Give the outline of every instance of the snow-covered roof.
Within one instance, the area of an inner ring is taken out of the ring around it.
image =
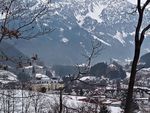
[[[33,66],[32,66],[27,66],[23,68],[28,69],[33,68]]]
[[[16,75],[11,72],[3,70],[0,70],[0,82],[2,83],[6,83],[10,82],[17,81],[17,75]]]
[[[110,107],[111,113],[121,113],[122,109],[119,107],[110,106],[109,109]]]
[[[35,65],[35,67],[43,69],[43,66],[37,65]]]
[[[109,100],[107,100],[101,103],[106,104],[111,104],[113,102]]]
[[[86,65],[87,64],[83,63],[76,66],[82,67],[85,67]],[[81,43],[81,42],[80,41],[80,43]]]
[[[135,100],[149,100],[149,98],[135,98]]]
[[[96,79],[96,77],[94,76],[86,76],[79,79],[82,81],[91,80],[91,81]]]
[[[33,68],[33,66],[33,65],[24,67],[25,69],[29,69]],[[35,65],[34,66],[34,67],[38,68],[43,69],[43,66]]]
[[[116,89],[116,87],[108,86],[107,85],[106,90],[112,90]]]
[[[50,80],[50,78],[46,75],[38,73],[34,76],[37,78],[41,78],[43,80]]]

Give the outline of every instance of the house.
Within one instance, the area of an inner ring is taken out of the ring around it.
[[[26,66],[22,68],[22,72],[23,71],[31,77],[34,77],[34,74],[37,73],[46,74],[46,68],[45,70],[43,66],[35,65],[29,65],[31,66]]]
[[[35,76],[35,80],[34,78],[31,82],[32,82],[32,90],[41,91],[42,88],[43,90],[43,87],[46,91],[53,90],[58,90],[59,88],[63,88],[64,86],[63,81],[60,79],[55,77],[51,78],[50,78],[46,75],[37,73]]]
[[[64,85],[61,79],[59,78],[47,75],[47,71],[45,67],[43,66],[41,66],[36,64],[32,64],[34,65],[25,66],[21,68],[21,72],[22,71],[29,75],[31,79],[30,82],[31,82],[31,86],[30,86],[32,90],[39,91],[44,90],[44,92],[47,91],[52,90],[56,90],[60,88],[64,87]]]

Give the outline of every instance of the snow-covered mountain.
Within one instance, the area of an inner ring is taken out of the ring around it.
[[[101,55],[95,60],[95,62],[104,60],[108,61],[112,58],[122,60],[132,58],[133,54],[133,50],[134,44],[133,40],[136,22],[137,22],[137,14],[130,14],[135,6],[135,5],[131,3],[126,0],[53,0],[51,4],[49,5],[51,13],[41,18],[38,18],[37,22],[37,27],[39,27],[38,24],[41,23],[45,26],[49,26],[56,29],[44,38],[33,39],[29,41],[25,41],[23,40],[17,41],[15,46],[23,52],[28,55],[32,55],[33,53],[37,53],[42,60],[47,64],[73,64],[82,63],[86,59],[81,55],[84,53],[89,53],[91,45],[91,38],[102,43],[104,48]],[[143,52],[146,52],[150,50],[148,43],[150,39],[146,38],[143,48]],[[149,23],[150,12],[147,10],[144,23]],[[45,1],[46,4],[46,0],[37,0],[41,2]]]

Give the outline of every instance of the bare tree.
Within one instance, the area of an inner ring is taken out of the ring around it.
[[[99,55],[102,49],[102,45],[101,43],[96,41],[97,40],[92,40],[91,43],[92,44],[90,52],[86,54],[83,54],[83,56],[87,59],[87,63],[84,67],[84,69],[80,69],[82,68],[78,65],[76,65],[76,67],[78,70],[78,74],[74,76],[70,76],[70,80],[69,81],[65,86],[65,87],[59,89],[60,93],[59,91],[59,113],[62,113],[63,112],[63,108],[64,106],[67,110],[68,108],[68,107],[63,105],[63,92],[68,86],[69,85],[75,81],[77,81],[77,80],[84,83],[84,84],[88,85],[92,85],[93,84],[89,84],[85,82],[80,80],[80,78],[89,74],[90,73],[90,69],[91,65],[93,59]]]
[[[49,4],[51,3],[49,2],[46,3],[41,1],[41,3],[40,3],[37,1],[29,1],[11,0],[0,0],[0,44],[3,40],[7,40],[14,39],[12,40],[24,39],[29,40],[31,39],[40,37],[49,33],[53,31],[55,29],[53,29],[48,26],[46,26],[42,23],[41,25],[40,21],[44,18],[45,20],[45,16],[49,14],[51,9]],[[13,57],[8,56],[4,50],[3,52],[3,48],[0,48],[0,61],[10,61],[13,63],[21,66],[23,64],[27,63],[28,58],[24,59],[23,60],[20,56],[19,58]],[[6,48],[5,49],[6,51]]]
[[[40,97],[40,93],[39,92],[35,92],[36,97],[35,95],[32,99],[31,97],[32,101],[34,110],[35,113],[37,113],[38,109],[39,101]]]
[[[146,0],[142,6],[142,2],[141,4],[142,0],[137,0],[137,6],[138,16],[138,20],[135,33],[135,40],[134,38],[135,43],[134,56],[131,70],[131,74],[129,83],[127,96],[126,101],[125,109],[124,113],[132,113],[131,108],[132,99],[133,95],[133,89],[135,81],[136,74],[137,70],[137,65],[139,60],[141,48],[141,46],[144,40],[146,32],[150,29],[150,24],[148,24],[148,25],[144,27],[143,24],[144,15],[146,8],[150,3],[150,0]]]
[[[100,55],[101,52],[103,48],[102,43],[97,41],[98,40],[91,40],[91,45],[90,49],[88,53],[84,54],[83,55],[87,61],[87,65],[85,66],[90,67],[93,59]]]
[[[46,3],[37,4],[37,2],[29,1],[11,0],[0,0],[0,6],[1,12],[0,10],[1,15],[0,22],[1,27],[0,30],[0,41],[1,43],[3,39],[21,39],[19,38],[25,39],[29,39],[38,37],[42,35],[50,32],[53,31],[51,28],[41,26],[39,26],[43,28],[42,29],[37,27],[37,23],[38,19],[40,19],[44,17],[44,15],[48,13],[49,7],[49,3],[45,4]]]

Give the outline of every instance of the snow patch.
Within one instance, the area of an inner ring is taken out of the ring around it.
[[[88,11],[89,11],[86,15],[86,16],[91,18],[95,20],[99,23],[103,22],[103,21],[100,17],[103,10],[103,9],[107,7],[106,5],[102,5],[99,3],[93,3],[93,6],[91,10],[91,5],[88,6]]]
[[[75,16],[77,20],[77,23],[80,25],[78,26],[82,26],[84,22],[85,16],[83,16],[80,14],[75,13]]]
[[[2,83],[6,83],[10,82],[17,81],[17,75],[14,74],[8,71],[2,70],[0,70],[0,82]]]
[[[62,38],[61,41],[61,42],[66,43],[70,42],[68,41],[70,40],[66,38]]]
[[[72,27],[69,26],[68,29],[71,30],[72,30]]]
[[[128,58],[124,60],[126,61],[125,62],[128,64],[132,62],[132,59]]]
[[[146,48],[143,50],[147,52],[145,53],[149,53],[150,51],[150,49],[148,48]]]
[[[35,65],[33,66],[28,66],[24,67],[26,69],[30,69],[34,67],[38,68],[43,69],[43,66]]]
[[[130,72],[126,72],[126,78],[130,78]]]
[[[83,63],[76,66],[82,67],[85,67],[86,65],[87,64]]]
[[[130,36],[135,36],[135,31],[128,34],[132,35]]]
[[[5,19],[6,15],[5,13],[1,14],[3,13],[0,13],[0,20]]]
[[[110,46],[112,45],[99,38],[93,35],[93,37],[94,39],[99,41],[104,44],[108,46]]]
[[[112,64],[111,63],[108,67],[111,69],[116,69],[117,68],[116,65]]]
[[[115,35],[115,36],[112,37],[116,39],[124,45],[125,43],[124,39],[126,35],[122,32],[117,31]]]
[[[104,33],[103,32],[99,32],[100,35],[104,35]]]
[[[150,71],[150,68],[142,68],[144,69],[140,69],[143,71]]]
[[[62,28],[60,28],[60,31],[63,32],[65,30]]]
[[[78,12],[78,11],[74,13],[75,18],[76,16],[77,22],[79,25],[80,26],[82,26],[84,23],[85,18],[90,17],[90,18],[95,20],[99,23],[103,22],[102,17],[101,19],[101,14],[103,10],[108,6],[106,5],[105,5],[99,2],[95,2],[97,3],[93,3],[92,5],[88,5],[88,10],[87,8],[88,12],[86,15],[82,15],[82,11]]]
[[[34,76],[37,78],[41,78],[43,80],[50,80],[50,78],[46,75],[38,73]]]
[[[46,23],[43,23],[44,26],[50,26]]]

